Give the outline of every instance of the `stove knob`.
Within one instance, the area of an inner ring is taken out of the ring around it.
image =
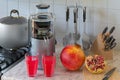
[[[9,65],[13,63],[13,60],[9,58],[5,58],[6,63]]]
[[[15,54],[14,58],[15,62],[19,59]]]
[[[10,56],[10,57],[14,62],[17,61],[18,58],[17,57],[15,53],[11,53]]]
[[[7,67],[8,67],[7,63],[5,61],[0,64],[0,69],[3,70]]]
[[[2,63],[1,59],[0,61],[0,65]]]
[[[18,51],[16,51],[17,56],[20,58],[22,57],[22,52]]]
[[[21,54],[20,53],[16,53],[16,54],[18,57],[19,60],[21,58]]]
[[[21,56],[24,56],[26,52],[24,49],[19,49],[18,51],[20,52]]]

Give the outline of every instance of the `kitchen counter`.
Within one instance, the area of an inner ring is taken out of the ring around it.
[[[28,77],[26,71],[26,67],[25,62],[24,60],[14,67],[5,73],[1,78],[1,80],[84,80],[84,75],[82,70],[84,69],[80,69],[79,71],[70,72],[72,71],[67,71],[62,65],[59,58],[59,54],[61,51],[63,47],[62,46],[62,45],[57,46],[59,45],[56,46],[57,61],[56,66],[55,73],[53,77],[45,77],[43,74],[43,70],[38,70],[37,76],[33,78]],[[109,65],[117,67],[117,70],[120,74],[120,61],[119,63],[120,59],[120,51],[114,51],[113,58],[113,60],[109,60],[108,62],[108,66]]]

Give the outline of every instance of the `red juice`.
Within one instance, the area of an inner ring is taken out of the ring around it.
[[[27,56],[27,54],[25,58],[26,58],[27,71],[29,77],[34,77],[36,75],[38,67],[38,56]]]
[[[50,77],[53,76],[55,67],[56,60],[55,56],[43,56],[42,61],[43,61],[42,64],[43,62],[44,73],[46,77]]]

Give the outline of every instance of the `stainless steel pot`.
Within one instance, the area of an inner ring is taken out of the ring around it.
[[[0,19],[0,46],[4,47],[2,48],[10,49],[14,49],[22,47],[27,45],[29,42],[30,41],[29,38],[30,37],[29,34],[30,30],[29,32],[28,22],[26,18],[19,16],[19,14],[18,10],[13,9],[12,11],[11,9],[10,16],[5,17]],[[14,14],[17,13],[17,17],[14,17],[12,16],[14,12]]]

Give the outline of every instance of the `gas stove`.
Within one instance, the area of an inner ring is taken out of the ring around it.
[[[12,51],[6,50],[1,47],[0,48],[0,76],[2,76],[5,72],[9,70],[13,67],[24,59],[25,52],[26,54],[29,50],[29,48],[28,47],[24,47],[19,49],[15,51]]]

